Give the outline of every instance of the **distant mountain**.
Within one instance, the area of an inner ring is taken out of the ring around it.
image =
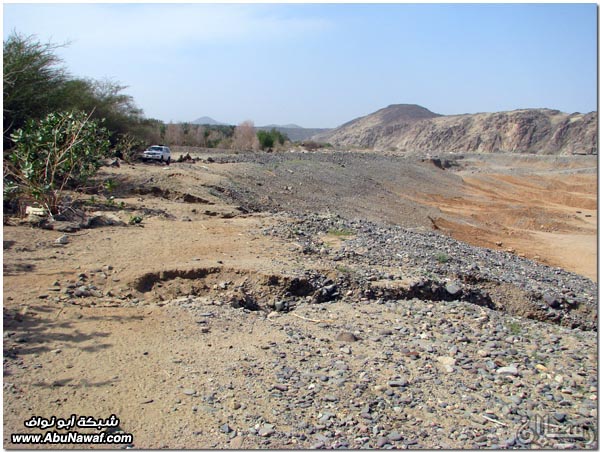
[[[275,129],[283,128],[287,129],[298,128],[300,129],[304,127],[294,124],[279,125],[277,124],[268,124],[270,125],[261,126],[260,125],[261,129],[266,128],[277,128]]]
[[[199,118],[191,122],[191,124],[208,125],[228,125],[228,124],[221,122],[217,121],[210,117],[205,116],[200,118]]]
[[[287,124],[283,125],[273,124],[255,127],[256,130],[263,130],[270,131],[271,129],[275,129],[284,134],[293,142],[304,141],[316,134],[322,133],[331,129],[323,128],[304,128],[296,124]],[[230,125],[219,121],[207,116],[205,116],[190,122],[190,124],[205,125],[210,125],[214,126],[221,125]]]
[[[284,134],[293,142],[304,141],[312,137],[313,135],[323,133],[331,129],[319,128],[305,128],[292,124],[286,125],[273,125],[259,126],[254,128],[257,130],[263,130],[270,131],[272,128]]]
[[[597,112],[569,114],[549,109],[524,109],[505,112],[442,116],[417,105],[400,104],[388,106],[369,115],[355,119],[336,128],[313,136],[312,140],[330,143],[337,146],[374,148],[384,150],[395,150],[403,152],[474,152],[478,153],[493,152],[516,152],[550,154],[597,154]]]

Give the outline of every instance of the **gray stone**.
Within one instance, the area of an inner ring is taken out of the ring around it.
[[[274,426],[273,426],[270,424],[266,424],[261,428],[259,429],[258,434],[258,435],[262,437],[266,437],[271,436],[274,432]]]
[[[454,296],[458,296],[462,292],[462,288],[458,283],[452,282],[445,285],[445,288],[449,295]]]
[[[550,307],[554,309],[559,309],[561,306],[560,300],[556,295],[548,293],[544,293],[543,298],[544,302]]]
[[[400,441],[403,439],[403,436],[399,433],[397,431],[393,431],[388,435],[388,439],[393,442]]]
[[[408,381],[404,378],[401,377],[393,380],[389,380],[388,385],[391,387],[404,387],[408,385]]]
[[[380,437],[378,438],[377,439],[376,444],[378,448],[381,448],[386,445],[390,443],[388,438],[386,437]]]
[[[358,339],[353,333],[349,332],[340,332],[336,337],[336,341],[349,342],[354,342],[358,341]]]
[[[516,405],[520,405],[522,402],[522,398],[518,396],[514,395],[516,396],[510,396],[510,400]]]
[[[65,234],[63,234],[63,235],[56,239],[55,242],[55,243],[64,245],[65,244],[69,243],[69,239],[67,235]]]
[[[77,297],[88,297],[92,294],[91,293],[85,286],[81,286],[76,289],[75,290],[73,294]]]
[[[553,414],[554,419],[556,419],[556,421],[561,422],[561,423],[565,421],[567,417],[567,414],[562,412],[557,412]]]
[[[517,367],[513,365],[509,365],[511,366],[506,366],[496,369],[496,373],[500,375],[505,375],[516,376],[520,375]]]
[[[439,363],[443,366],[454,366],[456,363],[456,359],[452,357],[448,356],[440,356],[436,358]]]

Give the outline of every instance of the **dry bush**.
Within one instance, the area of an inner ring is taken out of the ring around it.
[[[165,142],[171,145],[183,145],[183,131],[180,124],[169,123],[166,127],[165,138]]]
[[[249,151],[258,149],[258,141],[255,130],[253,121],[248,120],[241,123],[236,127],[234,132],[232,145],[233,149],[241,151]]]

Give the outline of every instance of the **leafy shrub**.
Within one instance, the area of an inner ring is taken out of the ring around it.
[[[274,143],[274,139],[272,135],[268,132],[263,130],[259,130],[257,133],[257,136],[261,150],[271,149],[272,148]]]
[[[117,142],[115,147],[116,155],[126,162],[128,163],[132,163],[138,159],[140,155],[140,151],[144,146],[144,142],[134,137],[128,133],[123,134],[125,135],[120,136]]]
[[[320,149],[329,149],[333,148],[333,144],[327,143],[318,142],[311,140],[307,140],[309,141],[303,141],[299,144],[304,148],[309,151],[316,151]]]
[[[338,237],[348,237],[354,235],[354,232],[351,230],[346,228],[342,228],[336,229],[337,228],[333,228],[328,230],[328,234]]]
[[[522,330],[522,328],[520,324],[518,322],[514,321],[508,323],[508,328],[511,334],[513,335],[517,335],[521,334]]]
[[[436,257],[437,262],[441,264],[443,263],[447,263],[450,259],[450,257],[445,253],[441,252],[437,254],[436,253],[435,259]]]
[[[109,148],[108,131],[92,120],[84,112],[62,112],[60,113],[51,113],[41,120],[29,120],[24,127],[14,132],[11,136],[15,146],[9,155],[5,167],[4,182],[10,189],[9,196],[18,196],[21,202],[35,201],[47,208],[50,213],[58,213],[63,190],[68,187],[75,187],[84,183],[96,173],[101,164],[101,160],[107,156]]]
[[[137,225],[142,223],[143,219],[141,216],[131,216],[128,222],[129,225]]]

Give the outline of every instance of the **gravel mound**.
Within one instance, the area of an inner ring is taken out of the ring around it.
[[[597,330],[597,284],[582,276],[522,258],[511,253],[472,246],[435,232],[424,232],[362,220],[347,220],[340,217],[307,214],[294,216],[293,220],[282,221],[279,226],[266,229],[264,233],[298,241],[302,246],[300,252],[304,255],[313,255],[331,260],[343,271],[347,264],[352,270],[353,277],[369,298],[397,299],[416,298],[431,300],[459,300],[471,302],[528,318],[555,323],[584,330]],[[414,280],[409,286],[397,290],[373,289],[372,282],[393,279]],[[345,234],[339,250],[332,250],[323,244],[324,234]]]

